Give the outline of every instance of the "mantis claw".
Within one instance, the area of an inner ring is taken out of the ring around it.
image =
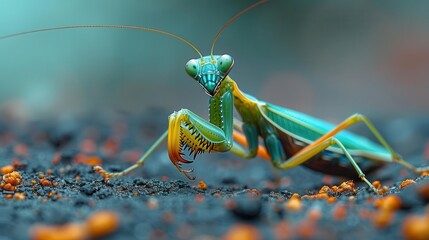
[[[194,171],[194,169],[193,168],[189,169],[183,169],[182,167],[182,163],[184,163],[188,164],[194,162],[181,158],[177,159],[175,160],[177,161],[173,161],[174,164],[178,170],[184,174],[187,178],[191,180],[195,180],[195,177],[193,176],[188,175]]]
[[[187,178],[191,180],[195,180],[196,178],[197,177],[193,176],[188,175],[194,171],[194,169],[192,168],[190,169],[186,169],[188,170],[182,169],[181,170],[181,171]]]

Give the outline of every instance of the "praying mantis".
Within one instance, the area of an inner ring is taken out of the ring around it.
[[[64,29],[89,28],[118,28],[152,32],[165,35],[176,39],[188,45],[197,53],[199,57],[188,61],[185,66],[186,73],[202,87],[209,97],[209,117],[208,121],[187,109],[182,109],[171,114],[168,118],[168,129],[155,142],[134,165],[120,172],[108,172],[98,165],[93,168],[107,180],[114,177],[120,177],[141,166],[155,150],[166,140],[168,145],[168,155],[175,167],[189,179],[196,179],[191,174],[194,169],[184,169],[182,165],[194,162],[185,158],[187,150],[194,159],[200,154],[214,152],[230,152],[242,158],[249,159],[257,156],[270,160],[274,167],[285,170],[301,165],[323,173],[353,178],[357,176],[363,181],[375,192],[379,192],[364,175],[378,169],[386,163],[395,162],[418,174],[429,171],[429,166],[417,168],[407,162],[393,150],[371,122],[363,115],[357,113],[347,118],[337,125],[316,118],[294,110],[274,105],[255,98],[241,91],[236,83],[229,75],[234,65],[234,58],[228,54],[214,55],[214,49],[217,41],[222,32],[233,22],[245,13],[268,1],[264,0],[252,5],[238,13],[219,30],[212,43],[210,55],[205,56],[192,44],[186,40],[174,34],[156,29],[143,27],[114,25],[87,25],[54,27],[18,33],[0,37],[0,40],[32,33]],[[378,141],[377,143],[348,131],[349,127],[359,123],[364,123]],[[236,119],[233,115],[234,107],[239,114],[242,120]]]

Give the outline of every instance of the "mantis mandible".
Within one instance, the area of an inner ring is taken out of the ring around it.
[[[275,167],[281,169],[289,169],[301,164],[314,170],[328,174],[350,177],[358,177],[368,185],[375,193],[379,192],[365,176],[364,172],[369,173],[381,167],[384,163],[395,162],[400,164],[417,174],[429,171],[429,166],[417,168],[402,159],[389,145],[374,126],[364,115],[355,114],[336,125],[299,112],[262,101],[243,92],[238,88],[237,83],[230,78],[229,74],[234,64],[233,58],[228,54],[214,55],[214,47],[222,31],[243,14],[269,0],[264,0],[256,3],[238,13],[221,28],[215,37],[211,47],[210,55],[203,56],[197,48],[185,39],[171,33],[151,28],[115,25],[93,25],[67,26],[48,28],[18,33],[0,37],[2,39],[38,32],[64,29],[87,28],[114,28],[138,30],[158,33],[177,39],[193,48],[200,57],[189,60],[185,66],[186,73],[201,85],[209,97],[209,117],[208,121],[187,109],[182,109],[171,114],[168,118],[168,128],[134,165],[120,172],[114,173],[108,172],[98,165],[93,169],[104,176],[105,180],[122,176],[141,166],[145,161],[162,142],[167,138],[169,158],[179,171],[183,173],[188,179],[196,179],[191,175],[192,169],[183,169],[181,165],[193,162],[184,158],[187,149],[194,158],[199,154],[209,152],[231,152],[243,158],[253,158],[257,156],[270,160]],[[363,137],[347,131],[349,127],[358,123],[364,123],[379,142],[373,142]],[[241,121],[234,118],[233,113],[234,106],[241,117]],[[259,144],[259,138],[263,139],[263,145]]]

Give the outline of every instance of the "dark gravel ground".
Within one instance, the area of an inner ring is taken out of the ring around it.
[[[388,223],[379,228],[374,222],[380,210],[375,207],[376,199],[381,198],[370,191],[366,185],[356,180],[356,193],[350,191],[334,194],[336,202],[330,203],[324,199],[306,199],[299,201],[301,210],[286,205],[294,192],[303,195],[317,193],[323,185],[338,185],[347,179],[334,178],[300,167],[279,173],[281,177],[280,187],[273,184],[275,173],[269,162],[258,159],[246,161],[227,153],[222,154],[200,155],[193,165],[198,180],[189,181],[175,169],[168,158],[166,145],[157,150],[144,166],[128,176],[106,182],[92,170],[88,163],[101,160],[108,171],[122,170],[136,160],[165,129],[167,112],[153,110],[141,116],[131,116],[115,113],[105,113],[91,119],[62,117],[55,120],[32,122],[28,124],[21,124],[8,120],[2,120],[0,126],[0,166],[15,164],[22,177],[23,182],[16,192],[25,192],[26,200],[6,199],[15,192],[0,190],[0,240],[13,239],[27,239],[31,237],[31,229],[37,224],[58,225],[83,221],[96,210],[112,210],[120,215],[120,226],[116,231],[102,239],[298,239],[302,238],[331,239],[395,239],[403,237],[402,225],[406,217],[428,213],[428,199],[418,192],[419,187],[429,184],[429,177],[419,177],[394,164],[390,164],[369,177],[370,181],[380,180],[382,184],[389,187],[385,195],[396,194],[401,198],[401,207],[388,217]],[[418,166],[429,164],[423,155],[429,139],[428,117],[415,117],[401,120],[374,122],[390,142],[410,162]],[[402,189],[397,188],[404,179],[413,179],[418,183]],[[39,177],[40,173],[57,186],[42,186]],[[208,185],[206,190],[197,187],[201,179]]]

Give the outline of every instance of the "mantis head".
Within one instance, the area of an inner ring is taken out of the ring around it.
[[[228,74],[232,68],[234,64],[234,59],[229,55],[226,54],[222,55],[206,56],[199,59],[192,59],[187,62],[185,66],[186,72],[202,86],[208,95],[213,96],[218,92],[220,84],[225,78]]]
[[[186,72],[200,84],[204,89],[208,95],[213,96],[218,92],[220,84],[225,78],[228,74],[232,68],[234,64],[234,60],[231,56],[226,54],[222,55],[213,55],[215,45],[220,35],[226,28],[229,25],[233,22],[243,14],[258,6],[267,2],[269,0],[261,0],[238,13],[232,18],[220,29],[216,35],[212,44],[211,49],[210,55],[204,57],[196,50],[199,54],[201,58],[197,59],[192,59],[187,62],[185,66]]]
[[[232,18],[220,29],[216,35],[212,44],[211,49],[210,55],[204,57],[196,50],[199,54],[201,58],[197,59],[192,59],[187,62],[185,66],[186,72],[202,86],[208,95],[213,96],[218,92],[220,84],[225,78],[228,74],[232,68],[234,64],[234,60],[231,56],[226,54],[222,55],[213,55],[215,45],[220,35],[226,28],[229,25],[233,22],[243,14],[258,6],[267,2],[269,0],[261,0],[238,13]]]

